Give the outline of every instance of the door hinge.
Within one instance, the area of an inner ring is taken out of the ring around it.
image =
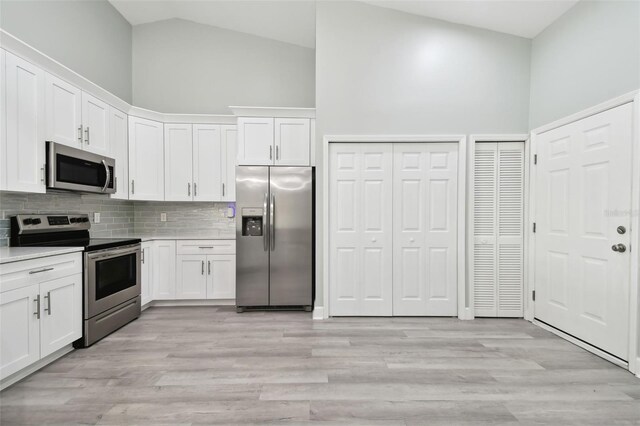
[[[536,153],[535,155],[534,153],[534,165],[537,165],[538,160],[536,159],[538,158]]]
[[[534,221],[533,226],[533,233],[536,233],[536,224]]]
[[[536,292],[534,289],[532,292],[532,300],[535,301],[536,297]]]

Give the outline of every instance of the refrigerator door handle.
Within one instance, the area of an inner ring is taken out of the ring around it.
[[[263,247],[264,251],[268,251],[269,246],[268,245],[268,229],[267,222],[268,200],[268,193],[264,193],[263,204]]]
[[[269,227],[270,235],[271,251],[275,250],[275,195],[271,193],[270,215],[270,223]]]

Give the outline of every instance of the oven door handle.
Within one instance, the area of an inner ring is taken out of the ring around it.
[[[102,189],[102,193],[106,191],[110,181],[110,173],[109,168],[105,160],[104,159],[101,161],[105,169],[106,174],[106,178],[105,183]]]
[[[137,253],[141,253],[141,245],[130,245],[123,248],[116,249],[118,248],[107,249],[92,253],[92,252],[87,253],[87,259],[92,260],[103,259],[117,257],[125,255]]]

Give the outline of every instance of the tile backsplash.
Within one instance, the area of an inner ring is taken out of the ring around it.
[[[9,217],[21,213],[88,213],[92,222],[91,233],[92,237],[116,237],[132,235],[185,236],[204,238],[211,237],[234,238],[235,228],[234,218],[226,218],[228,203],[200,203],[144,202],[112,199],[98,194],[81,194],[69,192],[51,192],[44,194],[18,193],[0,191],[0,246],[7,246],[10,229]],[[93,212],[100,212],[100,224],[93,223]],[[162,223],[159,216],[163,212],[167,213],[167,221]]]

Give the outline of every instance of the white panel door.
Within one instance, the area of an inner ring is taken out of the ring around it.
[[[330,144],[330,279],[331,315],[391,316],[392,310],[392,145],[388,143],[356,143],[352,144]]]
[[[235,285],[236,263],[236,259],[235,255],[209,255],[207,258],[207,290],[206,294],[208,299],[235,299]]]
[[[110,109],[109,105],[85,92],[82,92],[82,113],[83,129],[84,149],[91,152],[101,155],[109,155],[111,151],[110,147],[109,128],[109,123]]]
[[[111,155],[116,160],[115,169],[115,179],[116,193],[111,194],[111,198],[122,199],[128,199],[129,195],[128,160],[128,115],[110,106],[109,127],[109,132]]]
[[[46,125],[46,140],[81,149],[84,143],[84,136],[82,133],[82,90],[50,74],[45,73]]]
[[[476,316],[503,317],[523,317],[523,202],[524,180],[524,143],[520,142],[476,143],[474,189],[474,303]]]
[[[37,298],[39,294],[38,284],[2,293],[0,298],[0,379],[3,379],[40,359],[40,347],[39,312],[37,308]]]
[[[235,201],[235,170],[237,159],[237,127],[233,125],[221,125],[222,145],[222,181],[222,201]]]
[[[41,306],[40,337],[40,356],[44,357],[82,337],[82,294],[83,278],[82,274],[76,274],[40,284]]]
[[[153,281],[153,261],[152,252],[153,242],[143,242],[141,246],[141,304],[143,306],[152,301],[154,296]]]
[[[192,125],[188,124],[164,124],[164,163],[165,201],[191,201],[193,197],[193,171],[192,164],[193,152]]]
[[[6,189],[6,164],[7,160],[6,153],[7,144],[6,135],[6,71],[6,51],[0,48],[0,190]]]
[[[238,122],[238,165],[272,165],[274,160],[274,118],[239,117]]]
[[[296,166],[310,166],[310,120],[305,118],[275,118],[275,165]]]
[[[197,124],[193,126],[193,171],[194,195],[193,199],[196,201],[218,201],[222,199],[223,171],[224,156],[222,150],[221,126],[215,125]]]
[[[401,144],[394,144],[393,187],[393,254],[394,263],[393,286],[393,314],[397,316],[457,316],[457,169],[458,163],[456,143],[423,143]]]
[[[201,255],[179,255],[177,261],[176,299],[206,299],[207,295],[207,256]]]
[[[3,187],[1,189],[13,191],[45,193],[45,172],[44,103],[44,71],[6,51],[6,137],[4,141],[6,145],[2,147],[2,151],[5,156]]]
[[[165,241],[154,241],[152,252],[153,279],[152,283],[153,295],[153,300],[171,300],[176,298],[176,242],[172,240]]]
[[[539,135],[536,139],[538,163],[535,167],[536,193],[535,219],[537,226],[535,237],[535,317],[540,320],[624,360],[628,358],[630,263],[629,244],[630,240],[631,180],[633,105],[627,104]],[[622,235],[616,231],[621,225],[626,229]],[[618,243],[627,247],[624,252],[618,250]]]
[[[159,201],[164,200],[164,155],[163,132],[163,124],[155,121],[129,116],[129,171],[130,185],[129,192],[131,200],[152,200]]]

